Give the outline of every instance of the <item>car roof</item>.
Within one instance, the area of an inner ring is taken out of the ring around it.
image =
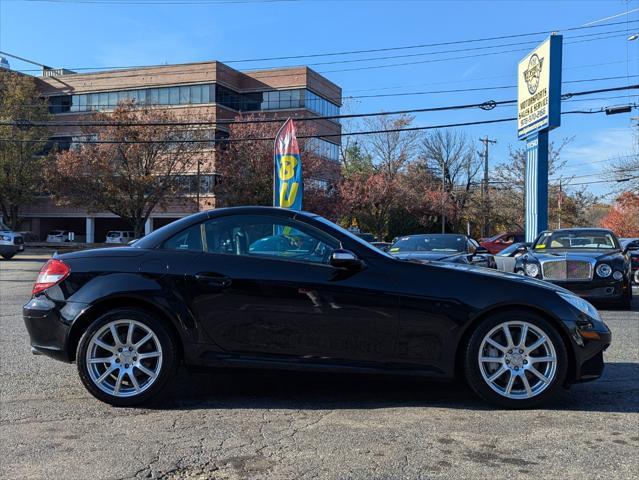
[[[305,211],[297,211],[280,207],[260,206],[238,206],[236,207],[226,207],[207,210],[184,217],[169,224],[155,231],[139,240],[135,245],[137,247],[146,248],[155,246],[157,241],[163,238],[167,238],[176,233],[193,225],[204,221],[208,219],[212,219],[230,215],[265,214],[289,218],[305,217],[308,218],[315,218],[320,217],[313,213]]]

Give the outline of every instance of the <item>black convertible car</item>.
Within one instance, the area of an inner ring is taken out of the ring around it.
[[[194,366],[298,369],[417,375],[446,379],[462,376],[480,397],[503,406],[517,408],[534,406],[555,394],[562,385],[599,378],[603,369],[603,352],[611,342],[611,333],[591,304],[566,290],[535,279],[457,264],[405,262],[385,253],[329,221],[309,213],[264,207],[240,207],[199,213],[167,225],[127,247],[88,250],[56,256],[43,265],[23,312],[33,351],[67,362],[76,362],[80,378],[89,392],[100,400],[119,406],[137,405],[155,399],[170,382],[179,364]]]
[[[614,233],[606,229],[586,229],[574,228],[542,232],[527,253],[518,257],[516,262],[515,271],[520,274],[549,281],[562,286],[591,301],[612,302],[629,309],[632,301],[631,267],[629,251],[637,248],[631,245],[623,249]]]
[[[400,237],[389,248],[389,253],[403,260],[424,261],[438,261],[476,265],[488,268],[496,268],[494,256],[472,238],[458,234],[418,234]]]

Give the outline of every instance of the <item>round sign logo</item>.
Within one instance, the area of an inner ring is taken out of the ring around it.
[[[531,95],[535,93],[539,85],[540,77],[544,58],[539,58],[538,54],[533,54],[529,61],[527,70],[524,71],[524,78],[526,82],[528,90]]]

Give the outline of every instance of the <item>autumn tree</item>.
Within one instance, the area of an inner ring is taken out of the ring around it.
[[[436,130],[424,136],[421,147],[421,159],[439,180],[440,184],[439,188],[442,204],[439,209],[445,213],[447,218],[446,222],[456,231],[462,231],[464,228],[462,224],[472,195],[473,187],[481,166],[481,162],[475,152],[474,145],[462,131],[448,130]]]
[[[618,237],[639,237],[639,193],[627,191],[617,197],[616,202],[601,222],[601,226],[613,230]]]
[[[170,125],[179,121],[170,111],[124,101],[111,113],[96,113],[83,130],[84,143],[80,143],[78,147],[58,154],[48,173],[49,184],[57,202],[86,208],[90,211],[108,211],[125,219],[131,226],[136,237],[142,236],[145,223],[155,208],[162,207],[179,193],[181,176],[195,171],[198,163],[202,158],[209,131]]]
[[[403,193],[403,181],[406,169],[416,158],[419,135],[415,132],[402,130],[411,125],[413,117],[405,115],[377,117],[364,122],[367,129],[377,132],[366,136],[361,143],[353,143],[344,153],[344,165],[340,191],[341,205],[346,216],[355,220],[362,231],[372,231],[379,239],[392,238],[395,232],[391,230],[392,223],[404,213],[407,200]]]
[[[524,230],[525,201],[526,147],[516,148],[509,147],[509,158],[495,169],[493,176],[493,185],[490,190],[492,224],[495,231],[501,231]],[[549,210],[549,225],[557,226],[559,219],[559,205],[565,206],[571,203],[565,189],[570,183],[572,177],[563,177],[560,193],[560,181],[550,179],[548,192]],[[561,172],[566,165],[566,161],[561,156],[562,150],[571,142],[573,138],[565,138],[558,144],[551,143],[549,147],[548,175],[551,179]],[[567,210],[561,220],[562,226],[572,226],[576,220],[574,211]],[[583,197],[583,202],[573,202],[571,205],[586,208],[587,202]],[[562,194],[562,203],[558,200]]]
[[[261,205],[273,205],[274,139],[282,123],[265,121],[266,117],[262,113],[237,116],[238,122],[229,124],[229,139],[220,150],[216,162],[216,172],[221,174],[221,181],[216,192],[220,206]],[[334,219],[337,202],[335,186],[339,177],[339,165],[318,155],[317,142],[311,137],[317,133],[308,121],[295,122],[302,163],[302,173],[304,181],[303,194],[303,208]]]
[[[32,202],[43,189],[42,173],[46,158],[43,154],[50,134],[47,128],[33,126],[31,122],[40,122],[49,120],[48,106],[46,100],[40,97],[35,78],[6,70],[0,69],[0,132],[0,183],[0,209],[5,221],[15,230],[19,228],[21,206]]]

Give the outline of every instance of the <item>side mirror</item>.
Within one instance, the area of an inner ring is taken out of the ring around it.
[[[330,259],[330,265],[337,268],[356,269],[361,268],[362,264],[361,260],[357,258],[355,254],[350,251],[342,249],[337,249],[332,252]]]
[[[517,254],[522,254],[527,252],[528,251],[528,247],[524,245],[522,245],[517,248],[515,252]]]
[[[480,246],[475,249],[475,254],[489,254],[489,252],[485,247],[481,246]]]

